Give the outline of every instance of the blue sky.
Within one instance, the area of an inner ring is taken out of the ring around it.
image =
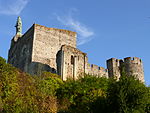
[[[0,0],[0,55],[6,59],[7,59],[8,50],[10,46],[10,42],[12,38],[15,34],[15,25],[17,16],[21,16],[23,23],[23,34],[34,23],[40,24],[49,27],[72,30],[78,32],[78,48],[88,54],[89,62],[101,66],[106,67],[106,60],[112,57],[120,59],[130,56],[133,57],[133,56],[140,57],[143,61],[144,65],[146,85],[150,85],[150,67],[149,69],[150,61],[150,53],[148,48],[150,48],[150,0]]]

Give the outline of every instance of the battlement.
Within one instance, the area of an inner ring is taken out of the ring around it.
[[[107,60],[107,63],[111,65],[116,64],[114,65],[120,66],[121,63],[133,63],[142,64],[142,60],[140,58],[136,57],[127,57],[123,59],[124,60],[120,59],[112,58]]]
[[[102,71],[107,72],[108,70],[103,67],[99,67],[98,65],[92,64],[90,65],[89,63],[91,70],[95,70],[99,72],[100,71]]]
[[[92,64],[91,65],[91,69],[95,70],[99,70],[98,65]]]
[[[111,58],[106,61],[111,62],[119,63],[121,59]]]
[[[127,63],[133,63],[142,64],[142,60],[140,58],[136,57],[126,57],[125,59],[124,57],[124,62]]]
[[[113,58],[109,59],[106,61],[107,63],[108,70],[110,68],[119,67],[120,66],[120,62],[122,62],[122,60],[120,59]]]
[[[108,69],[106,69],[103,67],[98,67],[99,71],[109,72],[108,71]]]
[[[99,67],[98,65],[93,64],[89,65],[91,64],[88,64],[88,74],[93,75],[95,75],[100,77],[104,76],[102,77],[108,77],[108,70],[103,67]]]

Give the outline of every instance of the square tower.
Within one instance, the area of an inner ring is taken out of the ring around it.
[[[9,63],[16,67],[21,69],[23,71],[27,72],[31,74],[40,74],[40,72],[44,70],[46,71],[55,72],[57,71],[56,58],[57,53],[61,48],[62,45],[68,45],[73,47],[76,48],[76,33],[71,31],[61,29],[51,28],[50,28],[36,24],[33,24],[33,25],[24,35],[20,36],[17,35],[12,39],[8,57],[8,63]]]

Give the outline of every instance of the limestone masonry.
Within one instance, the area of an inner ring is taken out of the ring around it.
[[[8,60],[8,64],[9,63],[25,72],[27,72],[33,75],[36,74],[41,74],[43,70],[44,71],[48,71],[54,73],[56,73],[61,76],[62,79],[65,80],[70,77],[74,79],[78,79],[78,76],[82,76],[84,73],[89,74],[94,76],[107,77],[113,77],[115,76],[118,80],[121,75],[124,71],[128,76],[134,76],[138,79],[144,82],[144,78],[143,65],[141,59],[140,59],[136,57],[131,58],[131,57],[124,58],[124,60],[117,59],[113,58],[107,60],[107,69],[98,66],[93,64],[91,66],[88,62],[88,58],[86,53],[84,53],[76,48],[76,36],[77,36],[76,32],[74,32],[66,30],[53,28],[50,28],[36,24],[33,24],[31,28],[24,34],[22,35],[21,30],[22,32],[22,24],[21,19],[19,16],[18,19],[15,28],[16,26],[16,34],[11,41],[11,46],[9,50]]]

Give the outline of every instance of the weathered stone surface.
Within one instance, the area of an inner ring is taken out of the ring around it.
[[[108,70],[102,67],[96,66],[98,65],[93,64],[89,65],[91,64],[88,64],[88,74],[101,77],[107,77],[108,79]]]
[[[107,59],[107,63],[108,73],[109,77],[116,77],[114,78],[119,79],[121,75],[120,68],[120,60],[118,59],[112,58],[108,60]]]
[[[8,59],[8,63],[9,63],[16,67],[21,69],[22,70],[26,72],[29,72],[32,58],[32,52],[33,40],[34,28],[33,26],[21,37],[17,39],[19,40],[14,40],[15,37],[18,37],[16,36],[12,39],[11,43],[11,47],[9,51]]]
[[[84,72],[85,74],[85,64],[86,64],[85,62],[86,54],[75,48],[67,45],[66,45],[62,46],[62,47],[59,53],[58,54],[58,59],[60,59],[60,61],[58,61],[58,70],[60,70],[62,71],[58,74],[61,75],[62,75],[62,79],[65,80],[68,78],[70,78],[77,79],[79,75],[80,76],[81,74],[81,77]],[[62,63],[59,63],[60,62]]]
[[[136,57],[130,58],[132,57],[126,57],[128,58],[124,58],[124,64],[125,72],[126,72],[128,76],[135,76],[135,77],[143,82],[144,82],[144,73],[142,60]]]
[[[56,55],[57,53],[60,49],[62,45],[67,44],[65,45],[70,45],[74,47],[76,47],[76,33],[74,32],[60,29],[50,28],[45,27],[40,25],[34,24],[24,35],[19,37],[17,34],[14,38],[13,38],[11,43],[11,47],[9,51],[8,59],[8,63],[9,63],[22,70],[31,74],[40,74],[41,71],[46,70],[50,70],[50,71],[55,73],[57,72],[56,61]],[[41,65],[42,63],[43,65],[43,66]]]
[[[34,27],[34,38],[33,45],[32,58],[32,62],[40,62],[44,64],[47,64],[52,68],[56,69],[56,55],[59,50],[60,50],[62,45],[69,45],[73,47],[76,47],[76,33],[71,31],[63,30],[61,29],[49,28],[39,25],[35,24]]]
[[[86,53],[84,53],[79,50],[75,48],[70,46],[64,45],[58,53],[57,56],[57,69],[59,73],[57,74],[61,75],[63,80],[67,80],[65,79],[70,78],[76,79],[80,76],[84,75],[84,73],[96,76],[103,77],[101,76],[105,77],[108,77],[108,71],[105,69],[101,67],[96,66],[98,65],[93,65],[93,63],[90,67],[89,65]]]
[[[144,82],[144,75],[143,64],[140,58],[135,57],[131,58],[133,57],[126,57],[128,58],[124,58],[124,60],[114,59],[116,58],[112,58],[108,60],[107,61],[107,65],[109,77],[115,76],[118,80],[120,77],[122,72],[125,72],[127,76],[134,76],[141,81]]]

